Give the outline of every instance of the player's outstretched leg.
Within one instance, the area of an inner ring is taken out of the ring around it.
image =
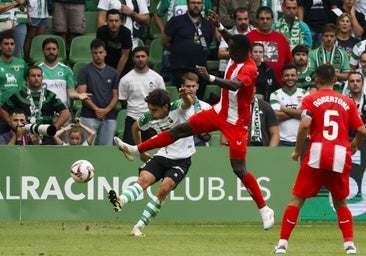
[[[144,237],[145,236],[143,232],[144,227],[149,224],[152,219],[158,214],[162,205],[162,203],[159,199],[155,197],[156,198],[151,199],[145,207],[145,208],[139,220],[135,226],[133,228],[130,234],[132,236],[140,237]]]
[[[268,230],[272,228],[274,224],[274,213],[273,209],[272,209],[267,206],[263,207],[264,208],[259,209],[260,214],[261,214],[263,225],[264,230]]]
[[[136,183],[134,183],[134,184],[128,187],[122,192],[121,196],[118,196],[116,192],[114,190],[110,190],[109,193],[109,200],[113,206],[113,209],[117,212],[121,211],[122,207],[127,203],[135,201],[140,195],[143,191],[143,189],[140,184]]]
[[[113,206],[114,211],[117,212],[121,211],[122,208],[124,204],[123,202],[114,190],[110,190],[109,193],[109,200],[110,202]]]
[[[270,208],[267,206],[260,189],[255,177],[254,177],[252,173],[248,172],[241,180],[243,184],[247,189],[249,193],[257,205],[258,208],[262,218],[263,223],[263,227],[266,231],[267,230],[271,229],[274,224],[274,211]]]
[[[130,145],[126,143],[125,143],[119,138],[115,136],[114,139],[114,141],[117,147],[123,152],[125,156],[129,161],[133,161],[139,154],[137,146]]]

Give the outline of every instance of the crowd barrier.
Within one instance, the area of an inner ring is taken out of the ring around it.
[[[108,191],[113,188],[119,193],[137,179],[137,169],[142,164],[140,161],[130,162],[125,159],[122,153],[114,147],[95,146],[87,147],[71,146],[67,147],[45,146],[12,147],[4,146],[0,148],[1,169],[0,184],[0,220],[116,220],[137,221],[150,196],[155,192],[158,183],[151,187],[135,202],[125,206],[121,212],[115,214],[108,200]],[[232,172],[228,158],[228,149],[223,147],[199,147],[192,159],[192,165],[187,176],[177,188],[170,194],[157,218],[160,221],[261,221],[256,206],[246,190]],[[276,221],[280,221],[283,210],[291,198],[291,189],[300,164],[289,158],[293,148],[280,147],[272,148],[250,147],[247,156],[247,167],[256,177],[268,205],[276,211]],[[365,157],[362,157],[363,148],[352,172],[352,193],[348,202],[355,219],[366,220],[365,192],[366,188],[365,173]],[[336,218],[328,193],[321,192],[318,197],[307,201],[301,214],[301,218],[307,220],[331,220]],[[75,183],[70,176],[70,168],[73,162],[80,159],[87,159],[95,166],[95,178],[86,184]]]

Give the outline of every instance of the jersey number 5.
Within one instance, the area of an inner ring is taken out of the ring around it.
[[[328,140],[335,140],[338,136],[338,127],[339,127],[337,122],[331,119],[332,116],[339,116],[339,115],[338,111],[334,110],[326,110],[324,114],[324,127],[327,128],[332,128],[330,133],[329,130],[323,130],[323,137],[327,139]]]

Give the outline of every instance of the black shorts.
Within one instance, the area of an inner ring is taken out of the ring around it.
[[[188,172],[189,168],[191,164],[191,157],[183,159],[175,159],[175,160],[160,156],[154,156],[152,158],[139,168],[139,172],[140,171],[144,170],[149,172],[154,175],[157,181],[166,178],[164,177],[169,177],[174,180],[177,185],[182,181]]]

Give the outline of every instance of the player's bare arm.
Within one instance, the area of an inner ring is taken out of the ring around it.
[[[210,83],[219,85],[222,88],[234,91],[238,90],[241,87],[243,87],[243,85],[241,81],[235,78],[231,80],[223,79],[224,78],[215,77],[209,74],[208,73],[206,67],[200,66],[196,66],[196,72],[206,80],[210,81]]]
[[[223,26],[219,21],[218,16],[214,11],[210,10],[209,9],[210,14],[208,17],[208,19],[216,29],[221,35],[227,43],[228,43],[231,37],[232,37],[231,33],[227,30]]]
[[[302,149],[308,134],[311,123],[311,119],[305,116],[305,117],[302,118],[299,126],[297,136],[296,143],[294,151],[291,155],[291,158],[296,161],[297,161],[301,154],[301,151]]]

